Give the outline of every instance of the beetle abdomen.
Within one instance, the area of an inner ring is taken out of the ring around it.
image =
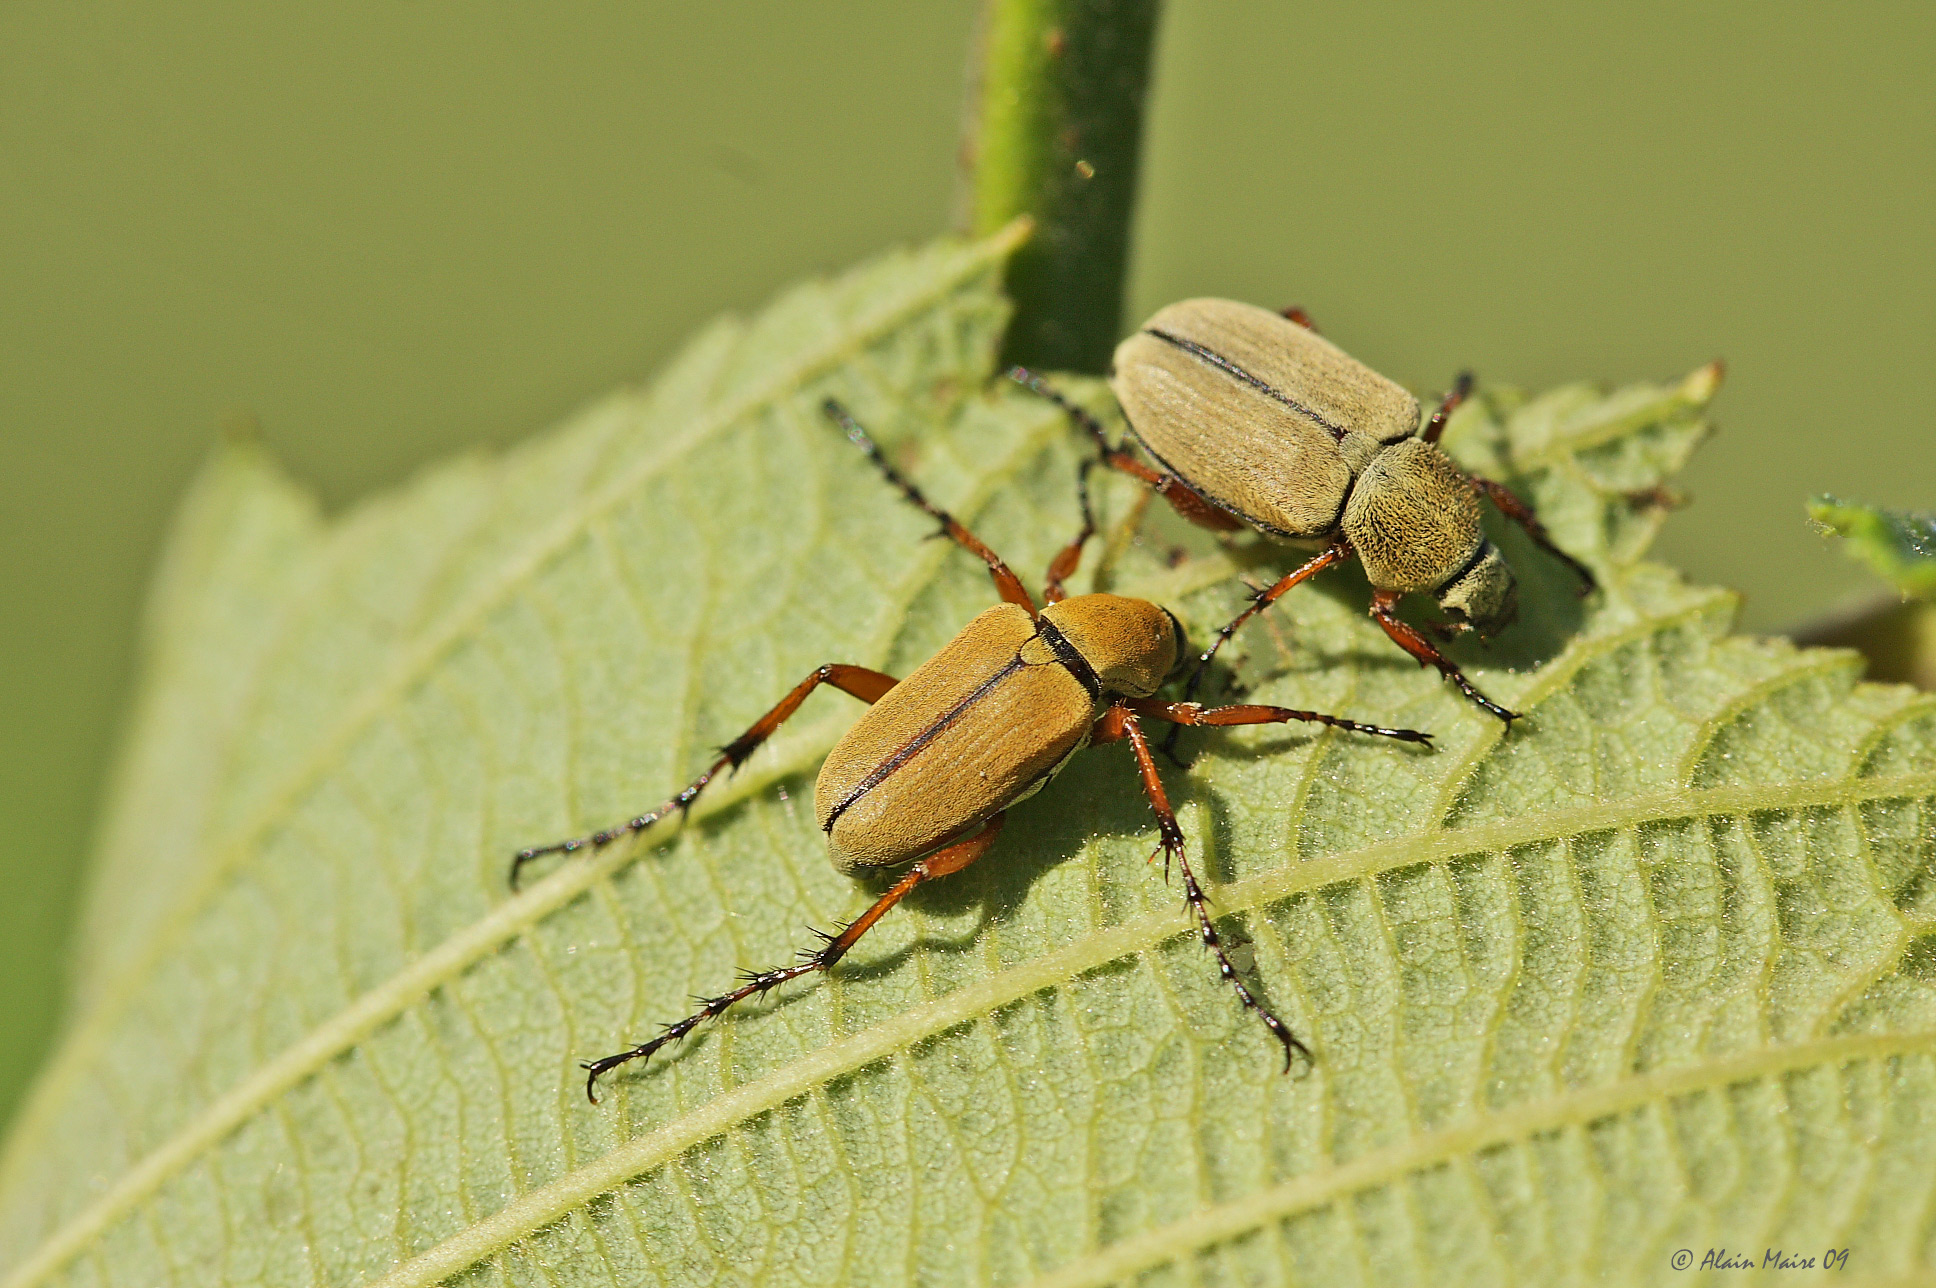
[[[1468,479],[1438,447],[1416,439],[1396,444],[1375,456],[1359,477],[1345,509],[1342,528],[1358,554],[1372,587],[1406,592],[1437,590],[1472,559],[1484,540],[1478,499]]]
[[[1214,503],[1268,533],[1291,537],[1319,537],[1335,528],[1353,470],[1339,443],[1348,433],[1361,433],[1382,444],[1413,434],[1419,423],[1419,405],[1407,391],[1358,362],[1313,332],[1265,309],[1232,301],[1200,298],[1168,306],[1117,347],[1112,386],[1139,441],[1168,469]]]
[[[866,711],[826,758],[815,787],[816,818],[827,835],[831,860],[842,872],[897,865],[923,856],[1033,791],[1083,742],[1092,716],[1090,695],[1068,670],[1058,663],[1027,664],[1020,650],[1036,633],[1027,611],[1005,603],[980,613],[947,645]]]

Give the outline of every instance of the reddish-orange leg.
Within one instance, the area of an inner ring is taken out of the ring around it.
[[[1437,668],[1444,677],[1452,681],[1467,698],[1501,720],[1510,728],[1512,721],[1521,717],[1521,713],[1511,711],[1490,700],[1466,679],[1457,667],[1448,659],[1416,628],[1398,618],[1393,610],[1401,597],[1401,592],[1386,590],[1374,590],[1369,612],[1388,636],[1423,666],[1428,664]]]
[[[747,730],[721,749],[718,756],[706,771],[666,802],[621,824],[587,835],[519,851],[512,862],[509,879],[512,889],[518,889],[522,868],[536,858],[555,853],[570,853],[586,847],[598,849],[622,837],[640,832],[669,815],[675,809],[686,811],[723,768],[736,769],[794,713],[814,689],[826,683],[871,705],[897,684],[896,678],[864,667],[834,663],[818,667]]]
[[[1437,409],[1429,420],[1422,436],[1427,443],[1437,444],[1451,416],[1470,395],[1474,381],[1471,371],[1463,371],[1457,376],[1453,389],[1446,394]]]
[[[1305,329],[1321,334],[1311,316],[1300,306],[1292,305],[1279,310],[1279,315]]]
[[[1048,604],[1060,603],[1068,596],[1064,583],[1079,564],[1082,551],[1088,539],[1095,534],[1095,528],[1088,487],[1088,476],[1096,461],[1086,459],[1078,469],[1078,492],[1082,521],[1079,533],[1052,560],[1046,575],[1044,598]]]
[[[741,1000],[765,993],[799,976],[831,968],[885,914],[920,883],[960,871],[987,852],[1002,830],[1006,815],[998,812],[967,838],[942,849],[916,863],[857,919],[833,933],[814,931],[824,942],[819,949],[802,950],[797,964],[757,972],[744,970],[740,987],[717,997],[700,999],[701,1007],[685,1019],[664,1026],[659,1035],[626,1051],[580,1065],[587,1071],[586,1092],[592,1103],[597,1103],[596,1080],[611,1069],[634,1060],[645,1060],[666,1045],[678,1041],[704,1021],[716,1017]]]
[[[1536,544],[1568,566],[1581,581],[1579,595],[1583,597],[1591,593],[1597,584],[1594,574],[1581,562],[1556,545],[1531,507],[1500,483],[1478,476],[1470,476],[1474,489],[1487,498],[1507,517],[1518,523]]]
[[[1149,487],[1184,519],[1208,530],[1222,532],[1240,531],[1244,526],[1240,520],[1213,505],[1177,478],[1145,464],[1121,446],[1111,446],[1099,421],[1085,409],[1069,399],[1026,368],[1015,365],[1007,373],[1008,377],[1059,407],[1097,443],[1100,464],[1136,479]]]
[[[686,811],[723,768],[737,769],[800,705],[819,684],[830,684],[872,705],[897,682],[893,677],[866,668],[844,664],[827,664],[817,669],[748,730],[723,748],[711,766],[689,785],[660,806],[616,826],[586,835],[517,852],[510,869],[510,884],[515,890],[526,863],[553,853],[570,853],[586,847],[600,848],[624,836],[643,831],[676,809]],[[910,501],[939,522],[942,534],[983,560],[1001,597],[1036,614],[1037,608],[1017,576],[1002,559],[949,514],[933,504],[891,465],[866,433],[839,404],[830,398],[824,405],[826,413]],[[1072,569],[1090,532],[1085,488],[1084,495],[1085,532],[1058,558],[1056,566],[1067,564],[1062,576]]]
[[[1283,577],[1271,587],[1254,594],[1252,603],[1222,627],[1210,645],[1198,658],[1196,667],[1186,687],[1185,698],[1193,696],[1211,661],[1228,639],[1254,616],[1268,607],[1291,589],[1319,573],[1352,557],[1354,553],[1348,541],[1340,537],[1315,557]]]
[[[941,524],[939,533],[985,561],[1001,599],[1024,607],[1034,618],[1038,609],[1015,573],[993,551],[948,512],[932,504],[918,488],[893,468],[865,431],[838,402],[829,398],[824,405],[825,413],[838,424],[904,497]],[[1088,488],[1088,474],[1093,462],[1085,462],[1078,474],[1078,490],[1082,520],[1080,532],[1053,558],[1047,573],[1044,597],[1048,603],[1059,603],[1068,596],[1063,582],[1072,574],[1079,563],[1083,547],[1095,531]]]
[[[1159,719],[1178,726],[1224,727],[1284,723],[1299,721],[1323,724],[1348,731],[1391,738],[1401,741],[1430,745],[1432,735],[1411,729],[1375,726],[1319,712],[1268,705],[1246,704],[1208,707],[1192,702],[1169,703],[1150,699],[1122,699],[1117,702],[1142,717]]]
[[[840,403],[830,398],[822,405],[826,415],[837,423],[906,499],[940,523],[937,535],[946,537],[983,560],[1002,599],[1023,607],[1034,617],[1038,609],[1020,580],[1001,558],[946,511],[930,502],[920,490],[889,463],[878,447]]]
[[[1590,594],[1598,583],[1590,569],[1555,544],[1531,507],[1499,482],[1471,474],[1469,478],[1476,492],[1489,499],[1507,517],[1518,523],[1535,543],[1571,568],[1582,582],[1580,595]],[[1474,379],[1470,372],[1462,372],[1431,418],[1422,436],[1428,443],[1438,442],[1452,413],[1470,396]]]
[[[1146,795],[1157,818],[1160,844],[1150,857],[1152,862],[1159,853],[1164,857],[1166,878],[1173,858],[1183,876],[1186,901],[1196,920],[1200,942],[1214,954],[1221,977],[1233,988],[1242,1004],[1257,1015],[1285,1050],[1287,1073],[1298,1054],[1310,1061],[1311,1052],[1278,1017],[1260,1003],[1241,979],[1226,953],[1208,910],[1207,900],[1189,862],[1182,832],[1167,798],[1149,744],[1136,714],[1127,703],[1119,702],[1108,708],[1092,727],[1092,746],[1127,738],[1131,744]]]

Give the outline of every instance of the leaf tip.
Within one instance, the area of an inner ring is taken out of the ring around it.
[[[1680,392],[1683,398],[1693,405],[1704,406],[1714,397],[1724,379],[1726,371],[1725,361],[1717,358],[1690,373],[1683,381]]]

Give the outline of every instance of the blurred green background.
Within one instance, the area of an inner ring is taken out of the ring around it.
[[[294,473],[337,509],[450,451],[528,434],[616,383],[643,378],[710,313],[752,306],[791,278],[939,231],[952,211],[962,78],[977,3],[550,4],[130,5],[75,2],[0,9],[0,424],[7,470],[0,512],[6,640],[0,686],[0,1120],[55,1032],[64,939],[118,712],[129,698],[141,590],[177,496],[220,427],[253,422]],[[1730,362],[1719,436],[1685,480],[1698,503],[1670,521],[1663,552],[1697,578],[1743,588],[1749,628],[1776,630],[1819,612],[1865,583],[1803,523],[1802,498],[1815,490],[1903,506],[1936,503],[1925,380],[1936,355],[1936,8],[1921,4],[1338,5],[1178,0],[1161,35],[1131,287],[1131,320],[1170,299],[1207,292],[1307,307],[1347,349],[1419,390],[1437,391],[1460,366],[1532,388],[1575,377],[1673,377],[1717,354]]]

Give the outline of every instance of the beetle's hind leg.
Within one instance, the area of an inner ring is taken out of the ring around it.
[[[1014,366],[1007,373],[1009,378],[1031,390],[1063,410],[1077,427],[1089,435],[1098,447],[1098,463],[1143,482],[1161,497],[1185,520],[1210,531],[1233,532],[1241,530],[1245,524],[1211,504],[1176,477],[1162,472],[1139,460],[1122,445],[1110,445],[1102,425],[1091,413],[1049,385],[1039,376],[1024,367]]]
[[[972,835],[921,860],[853,922],[831,934],[815,931],[824,941],[820,949],[802,950],[799,963],[758,972],[743,972],[741,987],[716,997],[701,1000],[699,1009],[684,1019],[665,1026],[659,1035],[631,1049],[580,1065],[587,1071],[586,1094],[595,1105],[597,1081],[605,1072],[634,1060],[644,1060],[745,998],[763,994],[799,976],[831,968],[890,909],[922,882],[957,872],[985,854],[1001,832],[1006,815],[997,813]]]
[[[1131,744],[1145,793],[1158,820],[1159,846],[1150,857],[1164,856],[1166,878],[1173,859],[1182,876],[1186,901],[1197,923],[1199,940],[1215,957],[1221,978],[1231,986],[1243,1006],[1254,1013],[1284,1048],[1286,1073],[1299,1055],[1309,1062],[1311,1051],[1287,1026],[1252,994],[1230,961],[1208,910],[1208,902],[1188,860],[1183,834],[1167,799],[1149,744],[1136,713],[1120,701],[1108,708],[1092,727],[1092,746],[1127,738]]]
[[[1451,680],[1468,699],[1502,721],[1509,730],[1513,721],[1522,717],[1522,713],[1511,711],[1492,701],[1471,684],[1454,663],[1443,655],[1435,645],[1414,627],[1398,618],[1393,610],[1401,595],[1397,591],[1374,590],[1369,612],[1388,636],[1422,665],[1433,665],[1447,679]]]
[[[1096,531],[1088,485],[1089,475],[1096,462],[1092,460],[1084,460],[1078,470],[1077,486],[1081,519],[1081,527],[1078,533],[1053,559],[1046,574],[1044,594],[1045,603],[1053,604],[1062,602],[1068,595],[1063,583],[1078,567],[1083,548]]]
[[[868,668],[834,662],[817,668],[754,724],[724,747],[709,768],[681,791],[656,808],[617,825],[587,835],[519,851],[513,859],[509,876],[510,887],[517,890],[522,870],[530,861],[554,853],[570,853],[586,847],[597,849],[623,837],[644,830],[676,810],[687,810],[723,768],[736,769],[798,709],[808,695],[822,684],[829,684],[871,705],[897,684],[896,678]]]
[[[823,403],[823,410],[867,456],[904,497],[940,524],[938,535],[944,536],[984,561],[1001,598],[1024,608],[1034,617],[1037,612],[1036,605],[1018,577],[998,555],[948,512],[929,501],[921,491],[892,465],[871,438],[838,401],[830,398]]]

